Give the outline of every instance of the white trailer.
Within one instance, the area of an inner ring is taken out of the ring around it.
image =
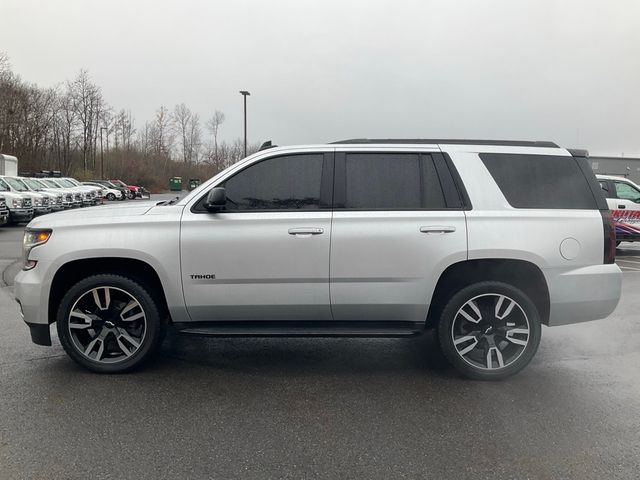
[[[0,175],[13,176],[18,176],[18,161],[17,157],[8,155],[0,154]]]

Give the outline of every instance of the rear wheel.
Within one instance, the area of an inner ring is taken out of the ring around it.
[[[161,318],[156,301],[141,284],[131,278],[110,274],[102,274],[86,278],[73,286],[62,299],[57,314],[57,330],[62,346],[71,358],[84,367],[95,372],[108,373],[123,372],[134,368],[150,357],[159,346],[163,338],[165,326]]]
[[[443,311],[438,327],[438,339],[445,356],[454,367],[467,377],[480,380],[497,380],[505,378],[518,372],[528,364],[536,353],[541,337],[541,326],[538,312],[534,304],[524,292],[510,285],[500,282],[489,281],[474,284],[464,288],[452,296]]]

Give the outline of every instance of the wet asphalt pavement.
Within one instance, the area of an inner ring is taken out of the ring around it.
[[[0,228],[0,266],[5,282],[0,292],[0,479],[275,478],[392,478],[635,479],[640,477],[640,250],[623,243],[619,263],[625,267],[622,302],[608,320],[543,330],[542,346],[530,366],[514,378],[498,383],[473,382],[462,378],[441,358],[430,335],[405,339],[209,339],[169,334],[161,354],[140,371],[123,375],[97,375],[82,370],[66,357],[54,334],[54,347],[33,346],[12,297],[11,281],[16,272],[22,228]]]

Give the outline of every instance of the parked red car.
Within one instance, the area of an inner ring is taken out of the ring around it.
[[[137,197],[142,198],[144,190],[144,188],[133,185],[128,185],[122,181],[118,179],[113,179],[109,181],[120,187],[125,188],[129,190],[128,197],[129,199],[133,199]]]

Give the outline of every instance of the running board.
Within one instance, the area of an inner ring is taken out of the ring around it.
[[[224,322],[194,322],[176,323],[172,326],[180,333],[193,335],[221,337],[405,337],[418,335],[424,332],[425,323],[394,321],[382,322],[378,321],[374,322],[308,321],[228,321]]]

